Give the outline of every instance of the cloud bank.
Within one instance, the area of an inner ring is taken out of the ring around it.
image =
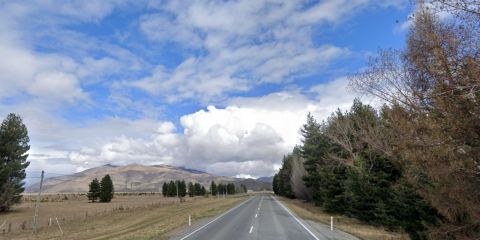
[[[345,45],[323,39],[323,29],[332,30],[347,23],[363,12],[403,7],[405,0],[329,0],[317,1],[299,0],[283,1],[269,0],[247,1],[138,1],[108,0],[95,3],[87,1],[31,0],[27,1],[0,1],[0,117],[12,112],[21,114],[30,132],[31,144],[29,173],[44,169],[48,172],[71,173],[104,164],[170,164],[198,169],[221,175],[258,177],[271,175],[280,165],[281,157],[302,141],[298,132],[309,111],[322,120],[338,107],[347,109],[356,95],[346,90],[347,82],[342,71],[326,79],[322,72],[333,72],[330,66],[349,59],[358,54]],[[311,80],[320,75],[319,81]]]

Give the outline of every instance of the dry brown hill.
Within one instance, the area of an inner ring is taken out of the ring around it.
[[[162,184],[167,181],[176,180],[184,180],[187,182],[198,182],[208,188],[212,180],[217,183],[223,183],[232,182],[246,185],[249,190],[271,190],[271,184],[253,179],[240,179],[213,175],[205,172],[166,165],[158,165],[148,166],[137,164],[132,164],[125,166],[106,165],[86,170],[75,174],[51,178],[44,180],[42,192],[54,193],[69,192],[84,192],[88,191],[88,185],[94,178],[101,179],[105,174],[109,174],[113,180],[115,191],[120,192],[156,192],[161,191]],[[39,183],[28,186],[26,192],[37,192],[39,188]]]

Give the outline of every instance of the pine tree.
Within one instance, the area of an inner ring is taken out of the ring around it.
[[[330,146],[330,141],[322,132],[322,125],[317,122],[313,116],[309,113],[307,117],[307,122],[302,126],[301,133],[303,138],[302,142],[303,144],[300,148],[301,157],[304,159],[304,166],[307,174],[304,178],[305,185],[311,189],[314,200],[316,204],[322,204],[323,199],[320,191],[322,180],[317,166],[324,164],[325,155],[328,151]],[[279,191],[281,192],[284,190],[280,187]],[[280,180],[279,186],[283,184]]]
[[[167,197],[168,193],[168,186],[166,182],[164,182],[162,186],[162,193],[163,197]]]
[[[178,190],[179,192],[179,196],[181,197],[185,197],[186,195],[187,190],[186,188],[186,184],[184,180],[183,180],[179,182]]]
[[[195,191],[194,184],[191,182],[189,182],[188,185],[188,193],[190,197],[194,197],[195,195]]]
[[[88,199],[92,202],[95,202],[100,196],[101,189],[100,184],[100,183],[96,177],[89,185],[89,191],[87,195]]]
[[[29,143],[28,131],[26,127],[22,122],[22,118],[18,115],[11,113],[7,117],[2,123],[0,127],[0,212],[7,211],[12,205],[20,202],[21,198],[21,194],[24,190],[24,180],[26,176],[25,171],[29,164],[27,160],[28,156],[27,152],[30,148]]]
[[[201,186],[200,193],[200,195],[205,196],[206,194],[206,190],[204,186]]]
[[[279,179],[278,173],[276,173],[273,178],[272,185],[272,189],[273,187],[274,194],[279,195],[280,195],[279,186],[279,181],[278,177]]]
[[[194,186],[195,191],[195,195],[199,196],[202,195],[201,187],[202,187],[199,183],[195,183]]]
[[[235,186],[233,183],[228,183],[227,186],[227,193],[230,195],[232,195],[236,193]]]
[[[114,193],[114,190],[113,183],[109,175],[107,173],[102,179],[100,185],[100,195],[99,193],[100,202],[110,202],[113,197]]]
[[[217,190],[218,194],[222,195],[225,194],[225,185],[221,183],[220,182],[217,186]]]
[[[217,186],[214,181],[211,182],[210,191],[213,196],[215,196],[217,195]]]
[[[173,197],[177,195],[177,187],[174,181],[170,181],[168,187],[168,194],[166,194],[170,197]]]

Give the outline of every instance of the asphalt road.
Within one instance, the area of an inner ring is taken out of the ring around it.
[[[263,194],[255,196],[231,209],[214,219],[196,228],[192,229],[187,233],[177,238],[181,240],[193,239],[204,240],[226,239],[231,240],[270,239],[274,240],[289,239],[307,240],[340,239],[357,239],[353,237],[340,232],[331,231],[327,228],[323,227],[318,228],[296,217],[291,211],[269,194]]]

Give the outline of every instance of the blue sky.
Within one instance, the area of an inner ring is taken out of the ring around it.
[[[309,111],[321,120],[337,108],[347,108],[357,95],[348,89],[348,75],[366,66],[368,58],[385,48],[403,48],[408,26],[408,17],[414,8],[409,1],[398,0],[250,1],[63,1],[50,0],[44,1],[0,2],[0,114],[4,116],[11,111],[21,114],[30,132],[32,148],[29,159],[32,163],[28,170],[32,172],[44,169],[48,172],[69,173],[108,163],[123,165],[132,163],[153,164],[168,164],[199,169],[221,175],[252,177],[271,175],[278,167],[282,156],[301,140],[297,132]]]

